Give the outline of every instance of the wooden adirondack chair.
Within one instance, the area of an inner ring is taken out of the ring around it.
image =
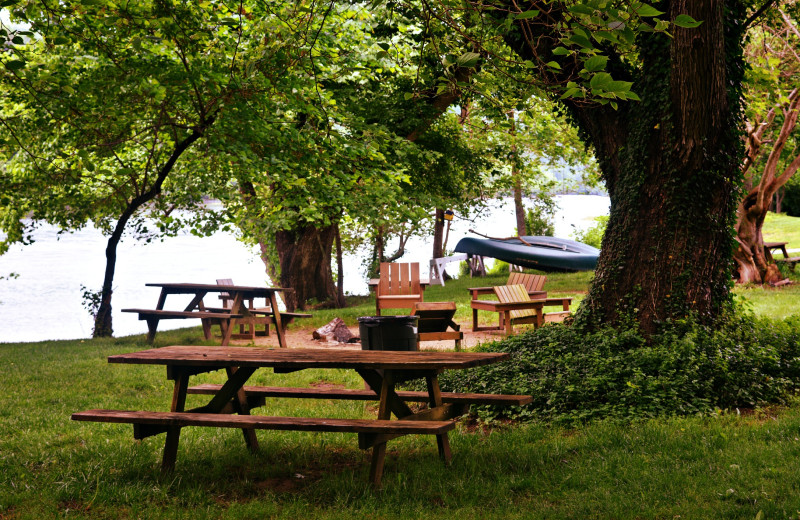
[[[380,278],[376,290],[376,315],[381,316],[381,309],[407,308],[413,311],[414,304],[423,301],[423,293],[425,285],[420,283],[419,263],[380,263]]]
[[[519,284],[524,286],[529,295],[532,299],[541,298],[546,298],[547,294],[544,289],[544,285],[547,279],[546,275],[538,275],[526,273],[512,272],[509,276],[506,286]],[[494,286],[490,287],[477,287],[468,289],[471,293],[473,299],[478,299],[478,295],[494,294]]]
[[[506,285],[516,285],[518,284],[523,285],[528,293],[535,293],[544,291],[544,285],[547,279],[546,275],[539,275],[516,272],[511,272]]]
[[[460,331],[460,326],[452,320],[456,310],[456,303],[452,302],[423,302],[415,303],[412,311],[412,315],[418,315],[418,342],[426,341],[455,340],[455,350],[459,351],[461,347],[461,343],[463,339],[463,332]],[[447,330],[450,328],[454,330]]]
[[[537,328],[547,321],[554,321],[562,319],[570,314],[569,307],[572,298],[557,298],[531,299],[524,285],[518,284],[517,285],[495,286],[494,290],[499,302],[496,308],[500,315],[500,328],[505,328],[507,334],[513,333],[513,324],[533,323]],[[561,305],[563,310],[555,312],[544,313],[543,308],[552,305]]]

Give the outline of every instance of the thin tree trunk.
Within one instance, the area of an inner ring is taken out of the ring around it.
[[[525,218],[525,209],[523,205],[522,190],[522,181],[519,166],[518,148],[515,142],[516,132],[515,111],[511,110],[508,114],[510,122],[510,129],[509,133],[512,139],[511,152],[511,172],[513,184],[513,196],[517,229],[517,236],[524,236],[527,234]]]
[[[110,337],[113,333],[112,306],[113,279],[114,279],[118,245],[128,221],[138,209],[155,198],[160,193],[164,182],[182,153],[203,135],[203,131],[214,122],[213,116],[204,122],[200,129],[196,130],[189,136],[177,144],[169,158],[159,171],[155,181],[149,189],[133,199],[128,204],[116,224],[114,230],[108,240],[105,253],[106,259],[106,264],[101,294],[101,302],[96,315],[93,333],[93,337]]]
[[[432,258],[442,258],[444,255],[443,247],[444,231],[445,218],[444,220],[445,210],[440,208],[436,208],[435,211],[434,226]]]
[[[344,292],[344,277],[343,254],[343,249],[338,221],[335,225],[335,242],[336,250],[337,272],[337,301],[336,303],[338,308],[342,308],[346,306],[346,302]]]

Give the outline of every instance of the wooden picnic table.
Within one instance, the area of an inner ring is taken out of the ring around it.
[[[772,253],[777,250],[781,251],[784,259],[789,258],[789,255],[786,246],[789,242],[764,242],[763,246],[766,259],[768,263],[773,262],[773,257]]]
[[[125,423],[133,424],[136,440],[166,432],[161,470],[168,472],[174,469],[181,428],[188,426],[210,426],[242,429],[247,446],[254,451],[259,446],[254,429],[342,432],[358,432],[359,448],[372,450],[370,481],[376,486],[380,485],[388,440],[407,434],[428,434],[436,436],[440,457],[449,464],[451,454],[447,432],[454,427],[454,419],[467,412],[470,404],[522,405],[531,402],[531,397],[491,394],[442,393],[439,386],[438,374],[447,369],[466,369],[509,359],[508,353],[334,350],[326,349],[278,349],[230,347],[169,346],[137,352],[110,356],[109,363],[166,365],[168,378],[174,381],[170,412],[107,410],[91,410],[73,414],[72,420]],[[250,414],[252,408],[264,405],[266,397],[368,400],[377,400],[379,405],[376,419],[355,419],[260,416]],[[368,390],[264,387],[244,386],[253,373],[259,368],[272,368],[275,373],[286,373],[306,369],[353,369],[367,382]],[[229,379],[222,385],[205,384],[189,388],[190,375],[224,369]],[[423,377],[428,385],[425,392],[396,391],[395,384]],[[185,410],[186,394],[204,394],[213,396],[205,406]],[[406,404],[411,401],[428,402],[428,408],[415,412]]]
[[[285,325],[296,317],[307,317],[311,315],[305,314],[279,312],[276,293],[293,290],[285,288],[241,286],[236,285],[187,283],[146,283],[147,287],[157,287],[162,289],[155,309],[123,309],[121,311],[139,313],[139,320],[146,320],[148,325],[148,343],[153,344],[159,321],[165,319],[187,319],[194,318],[201,319],[206,339],[211,337],[210,328],[213,324],[219,325],[222,333],[222,346],[228,345],[236,325],[240,322],[251,325],[275,323],[279,346],[286,349]],[[231,305],[224,308],[208,307],[204,305],[203,298],[209,293],[227,293],[231,301]],[[165,310],[166,298],[171,295],[192,295],[192,298],[183,310]],[[248,308],[247,301],[256,298],[265,298],[270,304],[269,310],[257,310]]]

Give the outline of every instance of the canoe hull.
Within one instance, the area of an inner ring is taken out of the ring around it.
[[[544,271],[575,271],[592,270],[596,268],[599,250],[591,246],[571,240],[544,236],[523,236],[524,241],[534,245],[530,246],[516,238],[499,240],[495,239],[482,239],[469,237],[461,239],[455,247],[456,252],[489,257],[504,261],[516,265]]]

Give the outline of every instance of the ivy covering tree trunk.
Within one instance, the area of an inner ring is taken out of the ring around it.
[[[620,102],[618,108],[576,97],[565,97],[564,104],[586,139],[594,145],[611,201],[609,221],[595,277],[578,315],[578,321],[591,325],[618,324],[633,318],[645,332],[655,331],[661,322],[693,315],[706,323],[718,318],[730,299],[734,214],[739,198],[741,144],[740,87],[743,75],[742,44],[744,6],[739,2],[716,0],[655,2],[654,7],[666,13],[661,17],[667,21],[686,14],[703,23],[694,29],[675,27],[672,36],[657,32],[641,32],[635,37],[638,64],[610,48],[605,69],[616,80],[630,81],[641,101]],[[523,59],[534,62],[551,59],[555,47],[561,45],[558,22],[569,14],[563,5],[534,2],[530,8],[540,9],[539,22],[546,17],[547,24],[518,19],[519,29],[505,39]],[[551,92],[560,93],[569,78],[578,76],[585,64],[576,54],[559,58],[560,72],[551,72]],[[605,83],[607,91],[615,85]]]

